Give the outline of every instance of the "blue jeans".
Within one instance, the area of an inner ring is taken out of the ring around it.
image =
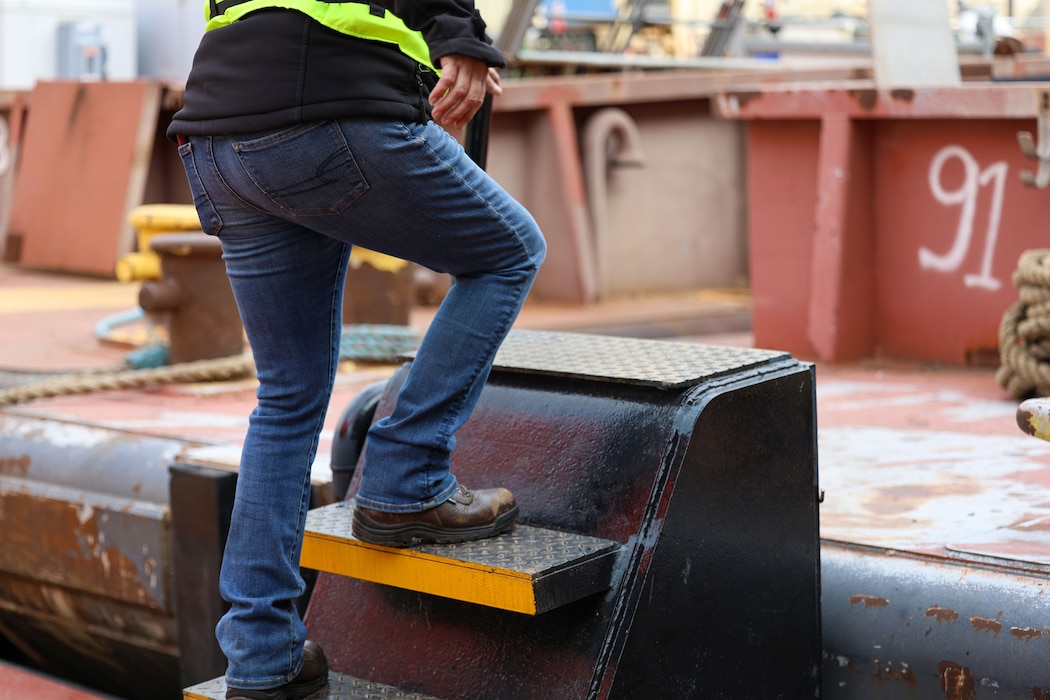
[[[424,337],[391,415],[375,424],[368,437],[356,500],[376,510],[413,512],[445,502],[458,486],[448,466],[455,433],[471,413],[487,378],[495,354],[519,312],[545,254],[545,241],[530,214],[466,156],[459,144],[437,125],[358,119],[306,124],[266,133],[234,136],[191,137],[179,149],[203,229],[221,240],[226,268],[256,364],[259,386],[242,453],[233,514],[220,577],[220,593],[232,606],[217,626],[217,638],[228,661],[227,682],[234,687],[257,689],[283,684],[298,674],[306,631],[293,603],[305,591],[298,565],[310,489],[311,471],[337,368],[342,324],[342,295],[351,246],[358,245],[450,274],[454,282]]]

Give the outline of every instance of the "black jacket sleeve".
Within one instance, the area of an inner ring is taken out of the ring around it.
[[[492,46],[485,33],[486,25],[474,5],[473,0],[380,0],[379,4],[391,11],[409,27],[422,33],[430,49],[431,59],[435,65],[439,65],[438,59],[445,55],[456,54],[478,59],[493,67],[504,67],[506,63],[501,53]]]

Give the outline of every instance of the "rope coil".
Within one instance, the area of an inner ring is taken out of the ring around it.
[[[1000,365],[996,377],[998,383],[1016,398],[1021,399],[1050,395],[1050,249],[1035,249],[1022,253],[1012,279],[1019,292],[1019,300],[1004,313],[999,330]]]

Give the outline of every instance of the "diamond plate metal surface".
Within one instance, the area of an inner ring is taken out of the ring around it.
[[[366,681],[330,671],[328,688],[309,696],[309,700],[386,700],[390,699],[407,700],[439,700],[430,696],[402,690],[386,685]],[[195,700],[224,700],[226,691],[226,684],[222,677],[193,686],[184,691],[184,698]]]
[[[424,553],[437,557],[483,566],[535,575],[573,563],[577,563],[618,548],[618,542],[518,524],[511,531],[495,537],[471,542],[436,545],[418,545],[404,550]],[[344,501],[308,511],[306,528],[308,532],[356,542],[351,532],[353,501]]]
[[[638,384],[665,389],[680,388],[698,384],[706,380],[789,356],[786,352],[656,340],[581,334],[534,331],[513,331],[504,342],[493,365],[504,370],[528,372],[558,376],[597,379],[621,383]]]

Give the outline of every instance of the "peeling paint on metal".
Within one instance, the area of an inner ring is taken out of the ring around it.
[[[953,622],[957,620],[959,616],[957,611],[940,607],[936,605],[931,605],[925,614],[925,617],[932,617],[941,622]]]
[[[1011,635],[1025,641],[1029,641],[1042,636],[1042,631],[1034,628],[1023,628],[1013,627],[1009,630]]]
[[[95,515],[94,509],[89,503],[82,503],[78,509],[78,513],[77,518],[80,524],[83,525],[87,524]]]
[[[85,449],[93,448],[108,443],[111,437],[104,431],[74,424],[49,421],[33,421],[8,418],[4,420],[3,431],[5,438],[18,438],[30,442],[44,442],[54,447],[63,448],[71,447]]]
[[[991,688],[1007,697],[1028,698],[1034,686],[1046,687],[1046,641],[1050,636],[1050,579],[1012,569],[968,566],[954,559],[916,556],[898,552],[824,543],[821,554],[823,643],[829,660],[825,665],[826,692],[831,696],[838,683],[845,683],[834,698],[899,697],[884,689],[868,696],[855,681],[864,668],[873,676],[876,659],[882,659],[881,680],[887,679],[885,659],[906,660],[915,673],[918,684],[914,698],[965,698],[968,684],[990,695]],[[868,596],[890,600],[890,605],[877,611],[866,610],[852,594],[862,589]],[[933,675],[940,662],[963,661],[969,669],[944,665]],[[847,670],[844,663],[829,661],[837,656],[852,662],[854,670]],[[944,695],[945,682],[953,694]],[[1014,628],[1015,634],[1001,634]]]
[[[992,632],[996,636],[1001,632],[1002,624],[996,620],[987,618],[977,617],[975,616],[970,618],[970,623],[976,630]]]
[[[917,686],[917,679],[914,670],[906,663],[900,663],[900,669],[895,669],[888,661],[886,663],[876,660],[876,669],[875,678],[882,680],[898,680],[903,681],[911,686]]]
[[[0,415],[0,475],[53,484],[65,487],[161,503],[168,500],[168,470],[171,464],[182,460],[181,455],[188,447],[184,441],[130,434],[110,429],[47,419],[37,419]]]
[[[976,700],[976,686],[971,670],[952,661],[945,660],[938,663],[937,672],[941,679],[941,688],[946,700]]]
[[[23,477],[27,475],[32,462],[29,454],[24,454],[17,457],[8,457],[6,458],[0,457],[0,473]]]
[[[103,495],[0,476],[0,526],[5,534],[5,546],[0,551],[0,569],[37,580],[158,609],[170,609],[167,566],[160,563],[168,534],[168,511],[166,506],[117,499]]]
[[[865,608],[880,607],[885,607],[889,605],[889,601],[887,599],[875,596],[867,595],[851,595],[849,598],[851,608],[854,604],[863,603]]]

